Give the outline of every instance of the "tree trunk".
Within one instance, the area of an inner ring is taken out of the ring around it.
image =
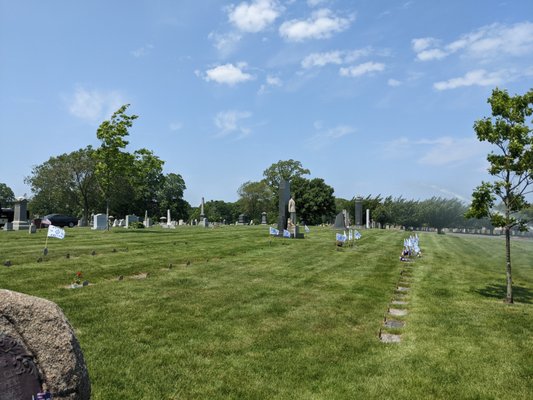
[[[512,305],[513,301],[512,284],[511,261],[511,256],[510,229],[507,225],[505,228],[505,233],[506,255],[506,269],[507,287],[506,302]]]

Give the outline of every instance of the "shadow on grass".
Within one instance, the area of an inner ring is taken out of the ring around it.
[[[478,289],[474,291],[482,296],[504,300],[506,297],[507,289],[506,285],[500,284],[492,284],[487,286],[483,289]],[[513,285],[513,298],[515,302],[523,303],[528,304],[533,304],[533,290],[529,288]]]

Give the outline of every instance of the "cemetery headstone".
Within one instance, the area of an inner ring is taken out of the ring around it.
[[[24,198],[20,198],[14,202],[14,217],[12,225],[12,230],[20,230],[29,229],[30,225],[28,218],[27,205],[28,201]]]
[[[366,209],[366,228],[369,229],[370,227],[370,209]]]
[[[103,230],[107,229],[107,218],[106,214],[99,213],[99,214],[94,215],[92,230]]]
[[[345,216],[344,212],[340,212],[336,217],[335,219],[334,228],[337,229],[345,229],[346,227],[345,220]]]
[[[31,399],[44,392],[50,392],[53,399],[76,400],[89,400],[91,392],[89,376],[80,346],[72,328],[60,308],[54,303],[47,300],[7,290],[0,289],[0,399],[5,400]]]
[[[135,215],[126,215],[126,219],[125,226],[127,228],[129,227],[131,223],[135,223],[139,221],[139,217],[138,217]]]
[[[278,230],[280,234],[287,229],[288,209],[288,204],[290,197],[290,182],[286,180],[280,181],[279,194],[279,209],[278,226]]]
[[[238,217],[238,224],[241,225],[245,225],[249,223],[248,216],[244,214],[240,214]]]
[[[363,200],[361,197],[357,197],[355,201],[355,225],[358,226],[362,226],[363,224],[363,220],[362,209],[363,203],[362,205]]]
[[[29,233],[31,234],[35,234],[37,230],[37,228],[35,224],[33,223],[31,223],[29,229]]]
[[[262,225],[266,225],[267,223],[267,213],[265,212],[264,211],[261,215],[261,223]]]

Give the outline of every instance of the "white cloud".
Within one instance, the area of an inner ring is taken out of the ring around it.
[[[400,81],[392,78],[390,79],[389,79],[387,83],[388,83],[389,86],[394,87],[400,86],[403,83]]]
[[[303,41],[309,39],[325,39],[331,37],[334,33],[338,33],[347,29],[353,20],[353,16],[345,17],[336,16],[330,9],[321,9],[312,13],[311,17],[306,20],[302,20],[294,19],[283,23],[279,29],[279,34],[288,41]]]
[[[504,71],[494,72],[490,73],[482,69],[467,72],[464,76],[450,79],[446,81],[442,81],[434,83],[434,88],[441,91],[444,90],[453,89],[466,86],[497,86],[505,81],[505,77],[510,75]]]
[[[382,151],[386,158],[399,159],[407,158],[416,160],[418,164],[437,167],[452,166],[460,165],[471,160],[480,161],[487,153],[490,145],[480,142],[474,137],[455,138],[447,136],[431,139],[424,139],[412,140],[404,137],[397,139],[385,144]]]
[[[307,3],[309,7],[315,7],[317,6],[328,2],[328,0],[307,0]]]
[[[280,87],[284,86],[282,80],[278,77],[272,75],[268,75],[264,84],[262,84],[258,92],[258,94],[263,94],[267,93],[269,88],[272,87]]]
[[[235,51],[239,42],[241,41],[242,37],[240,34],[232,32],[224,34],[220,34],[215,32],[211,32],[208,36],[209,39],[213,41],[214,47],[219,51],[222,56],[226,57]]]
[[[446,57],[450,54],[440,49],[427,49],[429,50],[424,50],[422,51],[417,54],[417,58],[421,61],[425,61],[438,60]]]
[[[524,22],[511,25],[495,24],[484,26],[472,32],[462,35],[459,39],[441,46],[439,40],[430,37],[413,39],[411,42],[413,50],[417,55],[417,59],[421,61],[427,61],[445,58],[454,53],[461,51],[467,56],[484,60],[509,56],[518,57],[530,55],[533,51],[533,23],[529,22]]]
[[[121,93],[117,91],[86,90],[82,87],[78,87],[75,91],[74,95],[67,99],[69,111],[75,117],[86,120],[90,122],[96,122],[108,118],[121,106],[126,103]]]
[[[364,48],[362,49],[347,51],[337,50],[328,52],[312,53],[307,56],[302,60],[301,65],[303,68],[307,69],[315,67],[323,67],[329,64],[334,64],[338,65],[350,63],[360,58],[368,55],[372,53],[372,48]]]
[[[204,78],[207,81],[214,81],[221,84],[227,84],[231,86],[240,83],[255,79],[252,75],[245,72],[242,70],[247,67],[246,63],[240,63],[236,65],[229,63],[228,64],[220,65],[206,71]],[[201,73],[195,72],[197,75],[201,76]]]
[[[149,44],[144,46],[143,46],[130,52],[134,57],[139,58],[148,55],[154,47],[153,45]]]
[[[356,129],[350,126],[346,125],[339,125],[335,127],[331,128],[324,128],[322,121],[315,121],[314,127],[317,132],[308,140],[308,144],[313,148],[317,150],[329,144],[338,140],[347,135],[355,133]]]
[[[414,51],[417,53],[421,52],[425,50],[430,47],[437,46],[438,42],[436,39],[429,37],[425,38],[417,38],[412,40],[411,43]]]
[[[238,134],[238,139],[243,138],[251,133],[251,129],[243,125],[242,121],[251,117],[253,115],[249,112],[245,111],[232,110],[220,112],[215,116],[214,123],[219,130],[217,137],[224,137],[234,133]]]
[[[281,6],[274,0],[255,0],[249,3],[245,2],[240,3],[239,5],[230,7],[228,15],[229,21],[241,31],[255,33],[259,32],[265,29],[275,21],[279,16],[282,10]]]
[[[350,77],[358,77],[369,73],[383,71],[385,68],[385,64],[381,63],[368,62],[354,66],[340,68],[339,72],[341,76]]]

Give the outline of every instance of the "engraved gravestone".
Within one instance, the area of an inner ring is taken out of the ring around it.
[[[72,327],[59,307],[54,303],[47,300],[0,288],[0,400],[31,400],[33,395],[36,399],[48,398],[41,392],[48,392],[56,400],[89,400],[91,392],[90,382],[88,372],[80,346]]]
[[[38,371],[35,365],[32,355],[16,340],[8,335],[0,334],[0,400],[14,400],[31,399],[41,392],[41,383]]]

